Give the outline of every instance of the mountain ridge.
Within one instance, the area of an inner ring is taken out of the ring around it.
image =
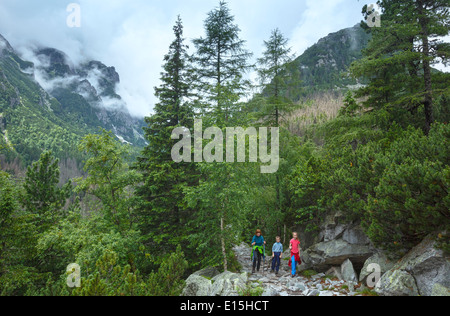
[[[7,143],[10,150],[4,155],[10,161],[18,157],[25,166],[37,159],[42,151],[51,149],[58,158],[74,157],[82,160],[76,149],[78,141],[86,134],[98,132],[102,128],[112,131],[121,142],[132,144],[139,149],[146,144],[141,129],[145,125],[144,118],[134,118],[126,108],[126,104],[116,92],[116,86],[121,80],[114,67],[108,67],[98,61],[89,61],[76,68],[64,53],[52,48],[41,48],[33,52],[36,58],[34,62],[23,60],[4,37],[0,35],[0,134],[0,145]]]

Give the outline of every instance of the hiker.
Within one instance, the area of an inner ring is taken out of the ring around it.
[[[300,251],[300,241],[299,241],[297,232],[293,232],[293,238],[290,242],[291,257],[289,262],[289,266],[292,267],[291,277],[294,278],[296,274],[296,266],[301,264]]]
[[[260,271],[261,263],[261,257],[265,255],[264,251],[264,246],[266,243],[262,234],[261,230],[258,229],[253,237],[252,242],[253,249],[252,250],[252,256],[253,266],[252,273],[256,273],[255,272],[256,267],[258,272]]]
[[[278,275],[280,267],[283,250],[283,246],[281,243],[281,238],[282,237],[278,236],[276,238],[276,244],[275,242],[272,248],[272,268],[271,272],[274,273],[274,271],[276,275]]]

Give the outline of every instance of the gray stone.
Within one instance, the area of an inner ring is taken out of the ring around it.
[[[312,297],[318,296],[320,293],[320,291],[316,289],[312,290],[311,292],[309,292],[307,296]]]
[[[450,296],[450,289],[437,283],[433,286],[432,294],[430,295],[435,296],[443,296],[447,297]]]
[[[289,282],[288,281],[287,287],[291,288],[292,291],[304,291],[306,288],[305,284],[294,279]]]
[[[346,229],[343,235],[342,239],[350,244],[355,245],[368,245],[370,244],[370,240],[359,225],[356,225]]]
[[[438,292],[441,287],[450,288],[450,260],[441,249],[436,249],[436,244],[434,236],[429,236],[422,241],[419,245],[414,248],[404,257],[390,270],[384,274],[376,288],[377,293],[381,295],[388,295],[394,292],[403,293],[407,293],[412,295],[433,296],[433,291]],[[403,290],[398,289],[403,283],[406,288]]]
[[[331,267],[326,273],[326,275],[332,276],[340,280],[342,280],[341,267]]]
[[[368,259],[366,261],[362,269],[360,274],[359,281],[365,283],[368,276],[373,273],[373,270],[368,270],[370,264],[375,264],[379,265],[381,274],[380,276],[384,275],[385,273],[394,267],[395,263],[395,262],[389,260],[385,254],[381,252],[378,252]]]
[[[212,280],[212,284],[209,291],[208,296],[234,296],[238,295],[238,290],[245,288],[248,280],[247,273],[239,274],[229,272],[225,272],[215,277]]]
[[[329,266],[341,265],[345,260],[350,259],[353,263],[357,263],[362,266],[367,259],[373,254],[374,250],[370,245],[365,245],[351,244],[341,239],[327,242],[323,242],[315,245],[303,253],[303,258],[306,266],[311,266],[319,270],[325,271],[331,267]]]
[[[334,296],[334,293],[331,291],[322,291],[321,293],[320,291],[319,297],[330,297]]]
[[[207,296],[209,293],[211,285],[211,281],[202,276],[196,275],[192,275],[186,280],[186,284],[184,289],[182,293],[182,296]]]
[[[355,270],[352,263],[348,258],[341,266],[341,270],[342,278],[344,281],[358,283],[358,281]]]
[[[378,294],[384,296],[419,296],[419,294],[415,280],[410,274],[404,271],[400,270],[390,270],[384,275],[378,283],[375,289]]]
[[[329,225],[325,228],[324,235],[324,240],[325,242],[334,240],[342,236],[347,227],[348,226],[341,224],[337,225]]]
[[[192,274],[195,275],[201,276],[211,279],[220,274],[220,273],[217,269],[212,267],[209,267],[202,270],[198,271]]]
[[[267,287],[266,287],[262,295],[264,297],[268,297],[279,296],[279,292],[274,288],[270,286],[269,286]]]
[[[305,284],[304,284],[300,282],[294,284],[290,287],[292,291],[297,292],[303,292],[306,288]]]

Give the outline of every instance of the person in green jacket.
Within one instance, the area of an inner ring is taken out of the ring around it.
[[[262,234],[261,230],[258,229],[255,234],[255,236],[253,236],[252,243],[251,243],[253,248],[252,252],[253,268],[252,273],[255,273],[256,268],[258,272],[260,271],[261,263],[261,259],[264,255],[265,257],[264,249],[263,247],[266,243]]]

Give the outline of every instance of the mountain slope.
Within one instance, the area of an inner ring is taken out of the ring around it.
[[[300,79],[300,83],[290,90],[290,97],[296,101],[306,94],[308,95],[315,92],[335,90],[346,88],[358,84],[358,82],[347,75],[348,69],[352,62],[362,58],[362,50],[367,46],[370,36],[358,24],[353,27],[344,29],[328,35],[309,48],[300,56],[293,61],[288,67],[288,72],[295,78]]]
[[[126,109],[125,104],[114,90],[119,80],[119,76],[113,67],[108,67],[97,61],[88,62],[75,68],[63,53],[50,48],[36,50],[36,61],[32,63],[21,59],[5,38],[0,35],[0,145],[8,145],[9,149],[6,154],[7,161],[18,158],[26,165],[37,159],[43,150],[52,150],[57,157],[81,159],[75,145],[85,134],[98,132],[100,127],[113,131],[121,141],[140,147],[145,144],[141,131],[144,121],[131,116]]]

